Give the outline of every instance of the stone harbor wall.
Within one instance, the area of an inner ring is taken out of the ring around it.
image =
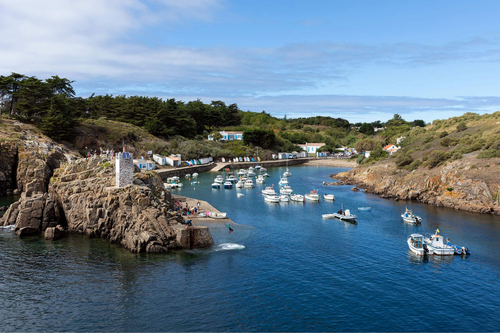
[[[124,187],[133,183],[133,173],[134,169],[133,160],[133,154],[125,152],[126,153],[118,153],[116,157],[116,187]]]

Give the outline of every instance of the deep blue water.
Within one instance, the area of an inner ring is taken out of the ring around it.
[[[18,239],[9,229],[0,229],[0,301],[0,322],[4,331],[310,331],[500,331],[500,289],[498,285],[500,268],[500,218],[405,202],[396,202],[365,193],[349,191],[352,186],[322,186],[328,175],[346,169],[302,166],[292,168],[291,187],[302,195],[313,189],[336,195],[336,202],[273,204],[265,203],[260,192],[263,186],[258,185],[253,189],[214,190],[210,188],[215,173],[200,174],[200,184],[193,186],[184,180],[185,187],[176,193],[208,201],[238,223],[230,235],[223,223],[211,223],[211,231],[217,245],[213,249],[177,252],[166,255],[135,255],[102,240],[75,236],[56,242],[47,242],[38,238]],[[428,234],[438,229],[455,243],[468,246],[472,252],[471,256],[419,258],[410,254],[406,244],[407,237],[414,232]],[[356,226],[335,220],[322,220],[321,214],[337,211],[342,205],[360,217]],[[406,225],[400,217],[406,206],[424,219],[421,226]],[[268,184],[277,183],[285,168],[275,168],[268,171],[271,175]],[[359,206],[372,206],[371,212],[357,212]],[[238,198],[236,192],[243,192],[246,197]]]

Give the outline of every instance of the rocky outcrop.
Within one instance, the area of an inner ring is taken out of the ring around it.
[[[13,195],[16,188],[16,175],[17,159],[18,149],[17,144],[9,142],[0,142],[0,196]]]
[[[458,160],[446,166],[429,170],[422,168],[412,172],[397,169],[394,165],[389,163],[367,167],[358,168],[330,176],[351,185],[355,184],[363,188],[367,192],[378,194],[386,198],[392,198],[404,200],[415,200],[433,205],[481,213],[500,215],[499,196],[500,185],[498,183],[497,163],[470,161]],[[492,178],[488,181],[487,174],[491,174]]]

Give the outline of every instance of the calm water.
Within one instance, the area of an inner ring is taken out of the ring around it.
[[[500,268],[500,218],[411,203],[388,201],[369,194],[350,192],[351,186],[322,186],[328,175],[345,169],[318,167],[293,167],[290,182],[295,192],[304,194],[313,189],[336,194],[336,202],[273,204],[265,203],[260,192],[263,186],[258,185],[253,189],[214,190],[209,187],[216,174],[204,174],[199,177],[200,184],[192,187],[186,180],[180,194],[207,200],[238,223],[230,235],[222,223],[212,225],[211,230],[217,245],[214,249],[172,253],[168,255],[136,255],[100,240],[75,236],[56,242],[46,242],[38,238],[19,240],[10,229],[0,229],[1,264],[0,297],[0,321],[3,331],[322,331],[500,331],[500,289],[498,285]],[[456,244],[469,246],[473,254],[469,257],[419,258],[408,253],[406,240],[411,232],[430,233],[437,229]],[[335,220],[322,220],[321,214],[337,211],[342,204],[359,216],[359,225],[353,225]],[[399,216],[407,206],[424,219],[421,226],[406,225]],[[268,170],[271,175],[268,184],[277,184],[283,167]],[[371,212],[356,212],[359,206],[372,206]],[[243,192],[246,197],[238,198],[236,192]]]

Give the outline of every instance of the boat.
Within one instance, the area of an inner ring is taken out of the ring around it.
[[[442,256],[454,255],[455,253],[455,247],[449,245],[444,243],[443,238],[443,236],[439,235],[439,229],[437,229],[434,235],[432,235],[429,237],[424,239],[424,243],[428,248],[429,254],[432,254]]]
[[[238,171],[238,175],[247,175],[247,170],[245,169],[241,169]]]
[[[406,207],[406,211],[401,216],[405,222],[411,223],[414,224],[420,224],[422,219],[418,216],[413,214],[411,210],[408,210]]]
[[[273,187],[266,187],[265,189],[261,191],[262,194],[267,195],[277,195],[277,194],[274,189]]]
[[[358,211],[370,211],[371,209],[371,207],[358,207],[358,209],[357,207]]]
[[[282,186],[289,185],[288,179],[286,177],[282,177],[279,182],[279,185]]]
[[[244,194],[242,193],[237,193],[237,197],[244,197]]]
[[[256,169],[254,167],[250,166],[248,169],[248,171],[253,171]]]
[[[235,183],[237,180],[235,176],[233,175],[229,175],[228,177],[227,175],[226,181],[231,181],[229,182]]]
[[[193,173],[192,176],[193,178],[197,178],[198,177],[198,173]]]
[[[227,213],[215,212],[209,212],[208,216],[211,218],[222,219],[228,218],[226,217]]]
[[[283,174],[283,177],[291,177],[292,175],[288,168],[288,158],[286,161],[286,170]]]
[[[253,188],[255,186],[253,181],[250,179],[249,179],[245,181],[244,186],[246,188]]]
[[[191,177],[191,174],[187,173],[189,174],[185,174],[185,178],[187,179]]]
[[[267,172],[267,169],[265,167],[261,166],[260,168],[260,172]]]
[[[280,198],[280,202],[289,202],[290,200],[289,196],[285,194],[282,194],[278,197]]]
[[[293,192],[292,188],[290,187],[292,186],[286,185],[282,187],[281,186],[280,193],[281,194],[292,194]]]
[[[407,243],[411,252],[415,253],[417,255],[422,256],[428,254],[429,254],[429,250],[427,246],[423,241],[423,235],[419,234],[414,233],[416,234],[411,234],[409,238],[407,239]]]
[[[296,195],[291,195],[290,197],[291,201],[298,202],[305,202],[305,200],[304,196],[299,194],[294,194]]]
[[[172,176],[171,179],[173,181],[178,181],[181,179],[177,176]]]
[[[471,254],[469,249],[466,247],[462,247],[455,245],[450,242],[449,238],[446,239],[446,244],[454,248],[454,251],[456,255],[469,255]]]
[[[214,188],[218,189],[222,186],[220,185],[222,184],[215,182],[211,184],[211,187]]]
[[[247,173],[247,176],[250,177],[255,177],[256,175],[256,174],[253,170],[249,170]]]
[[[268,195],[264,196],[265,203],[266,202],[275,203],[279,203],[280,201],[280,196],[276,195]]]
[[[324,194],[323,197],[325,200],[333,201],[335,200],[335,196],[332,194]]]
[[[265,177],[269,177],[270,175],[266,172],[261,176]],[[261,168],[261,170],[262,170],[262,169]]]
[[[232,189],[233,185],[234,184],[230,181],[226,181],[225,183],[224,181],[224,188],[227,189]]]
[[[265,183],[265,179],[262,175],[258,175],[256,179],[256,183],[261,184]]]
[[[334,213],[332,214],[334,218],[340,219],[340,220],[353,223],[357,223],[357,216],[352,214],[351,214],[349,209],[343,210],[342,208],[336,213]]]
[[[236,188],[243,188],[244,186],[244,181],[243,183],[240,179],[236,184],[236,186],[235,184]]]
[[[195,185],[201,183],[198,181],[191,181],[191,185]]]
[[[320,197],[317,190],[312,190],[312,191],[304,196],[306,200],[313,201],[319,201],[320,199]]]

